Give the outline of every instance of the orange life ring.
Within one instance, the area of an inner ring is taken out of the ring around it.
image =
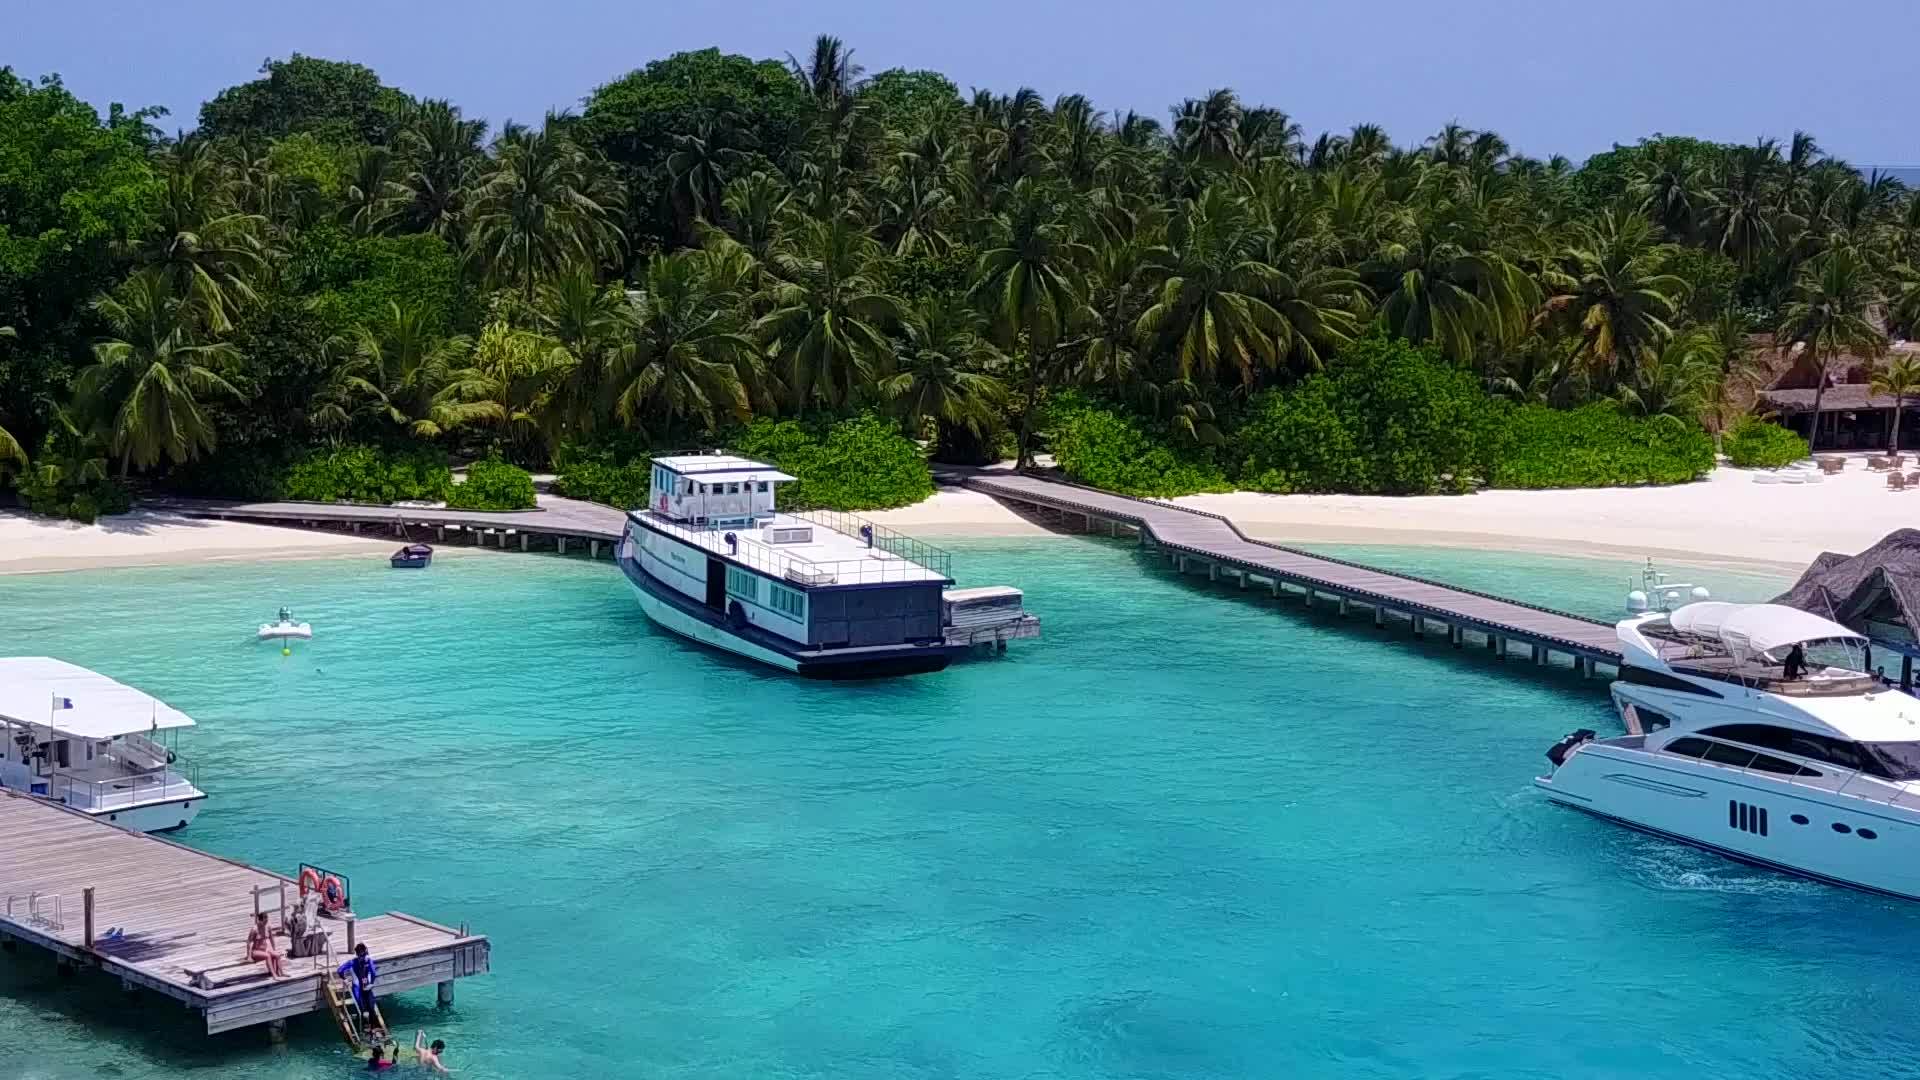
[[[337,910],[346,907],[346,894],[344,884],[338,876],[329,873],[321,884],[322,905],[329,910]]]
[[[322,884],[321,878],[317,871],[310,867],[306,867],[301,870],[298,883],[299,895],[303,898],[313,891],[320,889]]]

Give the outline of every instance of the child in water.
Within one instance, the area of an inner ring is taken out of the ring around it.
[[[395,1061],[387,1056],[386,1049],[383,1045],[376,1044],[372,1049],[367,1066],[367,1071],[384,1071],[394,1067]]]

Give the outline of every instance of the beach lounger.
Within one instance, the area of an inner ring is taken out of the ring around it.
[[[1867,468],[1874,471],[1885,470],[1888,466],[1886,459],[1881,456],[1872,456],[1868,458]]]

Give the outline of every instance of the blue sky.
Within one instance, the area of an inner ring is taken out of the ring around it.
[[[896,66],[937,68],[961,86],[1088,93],[1100,108],[1164,116],[1170,103],[1221,85],[1289,111],[1311,133],[1379,122],[1401,143],[1414,143],[1450,120],[1499,131],[1524,153],[1583,156],[1657,130],[1736,142],[1806,128],[1830,151],[1861,165],[1920,165],[1920,125],[1912,121],[1920,68],[1911,58],[1920,12],[1913,0],[1612,0],[1586,4],[1533,0],[1346,0],[1142,3],[1137,0],[981,0],[941,4],[848,0],[739,0],[723,4],[596,0],[339,0],[317,5],[271,0],[176,0],[172,3],[14,0],[0,36],[0,61],[29,76],[59,71],[73,91],[94,103],[161,104],[173,111],[166,127],[191,127],[201,101],[225,86],[252,78],[262,59],[296,52],[367,63],[387,82],[419,96],[446,97],[489,120],[534,119],[548,107],[575,107],[595,86],[669,52],[712,45],[760,58],[799,54],[822,31],[842,36],[870,72]]]

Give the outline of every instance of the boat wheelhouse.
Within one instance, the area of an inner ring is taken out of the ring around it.
[[[1920,702],[1867,672],[1866,638],[1834,622],[1792,607],[1707,601],[1629,618],[1616,626],[1623,661],[1611,692],[1626,734],[1602,739],[1584,728],[1563,739],[1547,753],[1553,769],[1534,783],[1556,802],[1648,832],[1708,849],[1733,858],[1837,884],[1920,900]]]
[[[649,617],[677,634],[810,678],[854,678],[940,671],[978,636],[950,640],[950,556],[944,551],[851,515],[832,512],[788,512],[775,510],[775,492],[795,478],[763,463],[728,454],[710,453],[655,458],[647,506],[631,511],[617,559]],[[1015,604],[1004,636],[1034,636],[1038,623]]]
[[[135,831],[158,832],[182,828],[193,820],[206,796],[196,783],[196,768],[177,753],[178,731],[194,725],[192,718],[143,692],[80,666],[47,657],[0,658],[0,786],[42,797]]]

